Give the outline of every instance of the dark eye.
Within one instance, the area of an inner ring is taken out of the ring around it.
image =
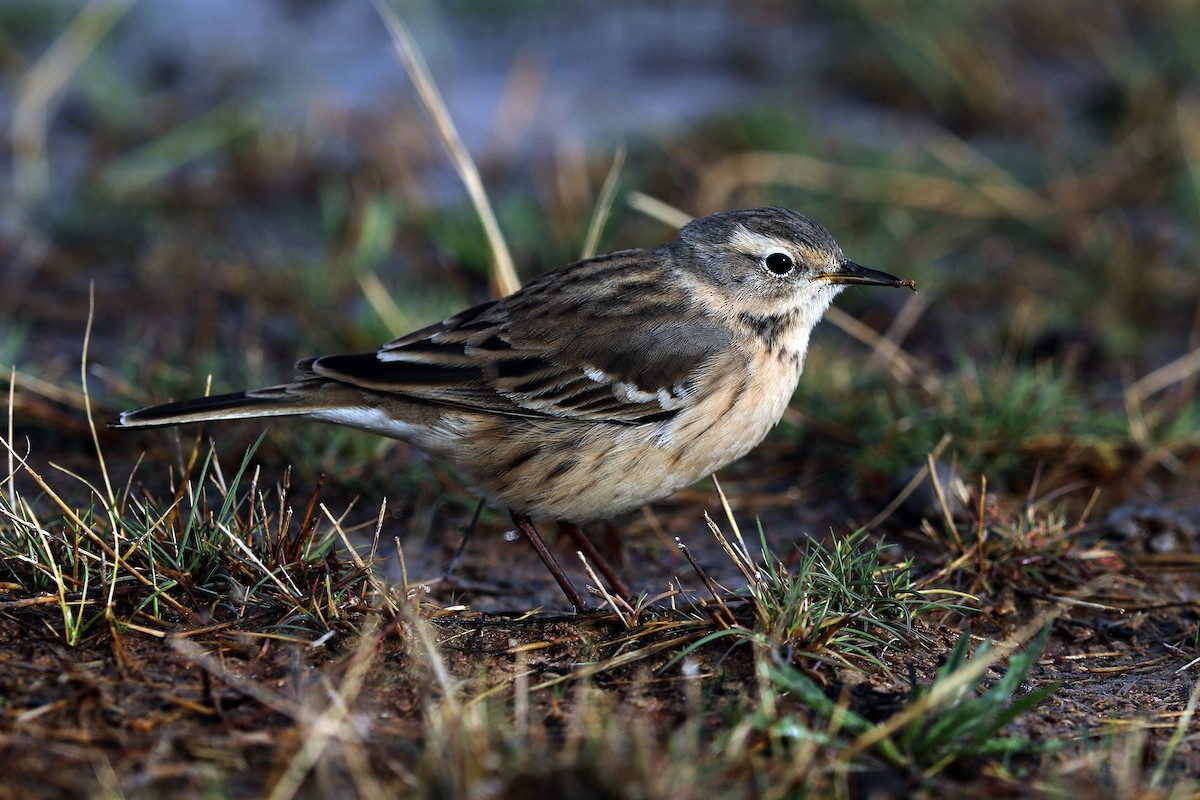
[[[794,262],[792,258],[785,253],[779,252],[773,252],[765,257],[764,262],[767,269],[774,274],[780,276],[785,275],[792,271],[794,267]]]

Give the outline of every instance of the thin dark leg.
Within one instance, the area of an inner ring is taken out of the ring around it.
[[[597,550],[593,544],[576,524],[561,519],[558,524],[560,530],[570,536],[589,561],[594,564],[607,581],[612,590],[624,599],[629,600],[632,596],[630,590],[621,579],[615,570]]]
[[[543,562],[549,570],[572,605],[577,613],[582,612],[586,609],[583,599],[567,577],[534,527],[528,516],[510,510],[510,514],[519,531],[527,538]]]
[[[468,542],[474,532],[486,500],[481,498],[477,505],[470,522],[463,532],[461,540],[449,564],[446,568],[442,576],[443,579],[448,579],[456,568],[464,552]]]

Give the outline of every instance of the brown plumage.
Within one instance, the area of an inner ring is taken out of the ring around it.
[[[252,417],[292,416],[347,425],[411,442],[453,466],[487,499],[510,510],[522,531],[535,541],[529,518],[583,522],[606,518],[668,495],[748,453],[781,417],[799,379],[811,331],[837,293],[848,284],[914,286],[893,276],[849,262],[825,228],[789,209],[769,208],[726,212],[694,220],[669,244],[599,256],[545,274],[510,296],[477,306],[389,343],[372,353],[326,356],[299,362],[297,380],[269,388],[165,404],[122,413],[110,426],[124,429]],[[538,550],[576,608],[583,602],[542,547]]]

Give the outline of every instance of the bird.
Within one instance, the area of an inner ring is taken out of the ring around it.
[[[725,211],[692,220],[669,243],[599,255],[546,272],[510,295],[474,306],[365,353],[330,355],[298,361],[295,380],[270,387],[154,405],[121,413],[109,427],[131,429],[249,418],[288,416],[343,425],[411,443],[457,471],[467,485],[491,504],[505,509],[544,562],[577,613],[587,606],[537,532],[536,522],[556,521],[583,545],[578,525],[610,518],[668,496],[749,453],[781,418],[798,384],[813,329],[838,293],[851,284],[916,288],[916,283],[850,261],[825,227],[788,208],[770,207]],[[606,578],[625,589],[606,567]]]

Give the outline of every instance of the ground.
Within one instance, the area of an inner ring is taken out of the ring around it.
[[[717,797],[855,796],[1199,797],[1200,415],[1197,404],[1200,107],[1193,88],[1200,21],[1185,3],[1005,3],[900,11],[888,3],[820,3],[739,21],[825,41],[802,65],[743,48],[721,62],[741,82],[774,86],[780,102],[733,108],[664,134],[630,136],[627,148],[502,147],[515,114],[499,114],[483,173],[524,279],[580,255],[597,206],[601,251],[667,241],[681,214],[787,204],[827,224],[852,259],[918,281],[919,293],[848,290],[816,333],[800,387],[783,421],[754,453],[710,480],[587,532],[643,601],[572,616],[555,584],[499,509],[486,509],[459,562],[453,560],[476,503],[453,474],[405,444],[286,420],[123,434],[102,426],[114,413],[145,403],[279,382],[301,356],[362,350],[495,294],[492,252],[417,103],[391,114],[315,111],[306,132],[268,115],[250,74],[218,73],[164,56],[143,84],[122,81],[119,53],[100,44],[63,98],[34,91],[64,50],[43,50],[71,17],[10,11],[0,44],[4,97],[27,126],[38,99],[48,109],[50,160],[15,129],[0,235],[0,346],[6,423],[0,465],[0,797],[118,796]],[[536,10],[480,23],[497,37],[556,38]],[[510,99],[537,94],[529,63],[514,59]],[[590,584],[565,539],[544,530],[578,586]],[[679,61],[679,74],[703,74],[705,63]]]

